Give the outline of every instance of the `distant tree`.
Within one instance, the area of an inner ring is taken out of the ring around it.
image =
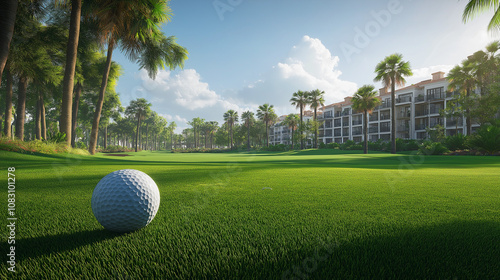
[[[170,134],[171,140],[171,149],[175,148],[174,147],[174,134],[176,127],[177,129],[177,123],[176,125],[175,121],[173,121],[169,124],[168,129]]]
[[[250,128],[252,124],[253,124],[255,120],[254,117],[254,113],[250,111],[246,111],[244,112],[243,112],[241,117],[244,122],[244,123],[247,128],[247,149],[249,152],[251,147],[250,142]]]
[[[136,137],[135,146],[135,152],[139,151],[138,150],[139,135],[139,131],[141,123],[141,119],[142,120],[149,115],[151,111],[150,107],[151,105],[147,100],[143,98],[139,98],[139,99],[131,101],[125,112],[126,114],[131,116],[135,116],[137,123]]]
[[[364,153],[367,154],[368,152],[368,114],[376,107],[381,104],[381,100],[377,97],[377,93],[375,90],[374,86],[370,85],[365,85],[360,88],[357,91],[354,95],[352,99],[352,106],[353,110],[359,111],[363,111],[363,115],[364,119],[363,121],[364,139]]]
[[[458,65],[451,69],[447,77],[449,83],[448,90],[453,91],[459,92],[460,96],[456,101],[460,103],[460,107],[463,111],[464,115],[466,118],[466,133],[471,135],[472,121],[472,116],[471,111],[474,106],[475,101],[474,98],[475,94],[473,91],[478,83],[477,78],[475,75],[474,66],[469,59],[467,59],[462,62],[462,66]]]
[[[303,113],[305,107],[309,104],[310,104],[309,101],[308,92],[304,92],[300,90],[296,92],[295,92],[290,100],[292,106],[293,105],[297,107],[295,108],[299,108],[300,112],[300,120],[299,129],[301,134],[303,134],[304,130]],[[301,147],[299,148],[303,149],[304,147],[304,143],[302,135],[301,136]]]
[[[375,71],[376,76],[374,80],[376,82],[381,81],[386,88],[391,87],[391,153],[396,154],[396,131],[395,108],[395,91],[396,86],[403,86],[406,82],[403,76],[411,76],[413,75],[410,64],[411,63],[403,61],[402,55],[397,53],[388,56],[377,65]]]
[[[324,96],[325,92],[318,89],[314,89],[316,90],[310,91],[308,94],[310,108],[314,110],[314,115],[313,120],[317,122],[317,109],[324,105],[325,99],[324,101]],[[314,139],[314,148],[318,148],[318,130],[315,130],[314,133],[315,138]]]
[[[295,130],[299,124],[300,122],[300,120],[297,114],[291,114],[287,115],[283,123],[285,125],[291,129],[292,133],[291,132],[292,136],[292,151],[294,148],[294,135]]]
[[[270,103],[266,103],[264,104],[259,106],[258,110],[257,111],[257,116],[260,120],[264,122],[266,126],[265,128],[266,142],[266,146],[269,147],[269,140],[268,131],[269,123],[273,122],[277,117],[274,111],[274,106],[269,104]]]
[[[236,111],[232,110],[228,110],[223,116],[224,120],[228,125],[229,131],[229,136],[227,137],[230,137],[229,146],[232,151],[233,147],[233,127],[236,122],[238,122],[238,114]]]

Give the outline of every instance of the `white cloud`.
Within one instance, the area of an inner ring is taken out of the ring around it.
[[[413,76],[406,78],[405,78],[407,82],[406,85],[409,85],[417,83],[422,81],[431,79],[432,77],[432,73],[441,72],[446,72],[446,76],[450,70],[455,66],[453,65],[434,65],[436,66],[425,67],[423,68],[413,69],[412,68]]]
[[[238,95],[241,99],[254,104],[271,103],[283,114],[294,112],[289,102],[292,94],[298,90],[309,91],[307,90],[319,89],[325,91],[325,99],[327,104],[343,100],[344,97],[351,95],[356,91],[357,86],[354,82],[345,81],[340,79],[341,72],[337,69],[339,58],[332,55],[330,51],[325,47],[319,39],[304,36],[301,41],[290,50],[288,57],[283,61],[278,63],[258,81],[249,85],[240,91]]]

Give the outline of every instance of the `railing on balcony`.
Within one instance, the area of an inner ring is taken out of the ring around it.
[[[380,120],[386,120],[390,119],[390,115],[388,114],[386,115],[380,115]]]
[[[410,118],[411,116],[411,112],[409,111],[405,112],[399,112],[398,114],[398,118]]]
[[[415,113],[415,115],[416,117],[428,115],[429,111],[430,110],[424,109],[422,110],[417,110]]]
[[[332,128],[332,122],[326,122],[324,125],[325,128]]]
[[[385,102],[381,102],[383,103],[378,107],[381,109],[386,108],[390,108],[391,106],[391,102],[389,101]]]
[[[427,126],[426,124],[416,124],[415,126],[415,130],[425,130]]]
[[[443,111],[443,108],[439,107],[431,107],[430,110],[430,114],[439,114],[442,109]]]
[[[370,115],[369,120],[370,121],[378,121],[378,114],[373,114],[375,115]]]
[[[446,95],[443,93],[439,93],[435,94],[430,94],[427,96],[427,100],[429,101],[438,100],[446,99],[445,98]]]
[[[349,123],[348,122],[344,122],[343,125],[344,127],[349,126]]]
[[[456,120],[447,119],[446,123],[446,127],[450,127],[463,126],[463,121],[462,119]]]
[[[444,123],[443,119],[431,119],[430,121],[430,125],[428,126],[433,127],[437,125],[443,125],[443,121]]]
[[[344,132],[343,130],[343,136],[349,136],[349,131],[345,130]],[[340,135],[339,134],[339,136],[340,136]]]
[[[336,137],[340,137],[342,135],[341,132],[342,131],[334,131],[334,136]]]
[[[334,117],[340,117],[342,115],[341,112],[335,112]]]
[[[326,130],[324,133],[325,136],[327,137],[331,137],[332,135],[332,131],[330,130]]]
[[[378,127],[370,127],[369,129],[369,133],[378,133],[379,130]]]
[[[409,126],[403,125],[401,125],[397,127],[397,131],[400,132],[409,132]]]
[[[340,120],[334,122],[334,127],[340,127],[342,123],[341,124]]]
[[[331,111],[327,111],[329,112],[325,112],[323,115],[323,118],[333,118],[333,113]]]
[[[382,126],[380,128],[380,132],[390,132],[391,128],[390,127]]]
[[[425,100],[425,96],[423,95],[419,95],[415,98],[415,102],[424,102]]]
[[[353,130],[353,136],[362,135],[363,133],[362,129],[355,129],[357,130]]]
[[[406,96],[402,97],[398,97],[397,99],[397,103],[404,103],[411,102],[412,97],[410,96]]]
[[[362,124],[362,120],[353,120],[352,123],[353,127],[355,125],[361,125]]]
[[[341,115],[343,116],[347,116],[350,115],[350,110],[344,110]]]

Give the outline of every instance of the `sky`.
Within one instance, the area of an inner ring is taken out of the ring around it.
[[[373,82],[375,65],[389,55],[395,53],[401,53],[406,61],[410,62],[414,75],[406,79],[408,85],[431,78],[431,73],[442,71],[446,72],[476,51],[483,49],[489,42],[500,39],[498,35],[487,32],[487,25],[493,13],[485,13],[466,23],[462,23],[462,12],[468,0],[376,0],[331,1],[321,0],[171,0],[169,4],[174,14],[170,22],[161,28],[167,36],[176,36],[177,42],[188,50],[189,54],[183,68],[174,70],[160,70],[155,79],[150,79],[145,71],[117,51],[112,58],[121,65],[124,71],[117,85],[123,107],[127,106],[132,99],[145,98],[152,104],[152,109],[168,120],[177,122],[177,133],[190,126],[186,123],[196,117],[210,121],[214,120],[222,124],[224,112],[230,109],[236,110],[239,114],[247,110],[256,112],[258,106],[267,103],[273,105],[278,116],[299,112],[288,102],[295,91],[319,89],[325,91],[325,105],[341,101],[348,96],[352,96],[359,87],[369,83],[380,89],[382,84]]]

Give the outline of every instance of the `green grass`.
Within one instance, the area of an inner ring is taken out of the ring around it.
[[[307,150],[300,152],[270,153],[179,154],[161,152],[130,153],[130,157],[61,155],[29,155],[0,151],[0,166],[6,185],[7,167],[16,166],[16,199],[17,233],[16,238],[17,274],[8,273],[5,260],[1,264],[0,278],[43,279],[362,279],[494,279],[499,277],[500,265],[500,157],[417,156],[411,153],[394,155],[379,153],[365,155],[355,152],[328,150]],[[110,172],[127,168],[134,168],[148,173],[159,185],[162,201],[156,217],[148,227],[126,234],[114,234],[103,229],[91,213],[90,201],[93,189],[100,179]],[[1,253],[6,258],[7,250],[5,225],[3,229]],[[4,202],[0,218],[6,225],[7,207]],[[0,198],[6,202],[7,193],[5,187]]]

